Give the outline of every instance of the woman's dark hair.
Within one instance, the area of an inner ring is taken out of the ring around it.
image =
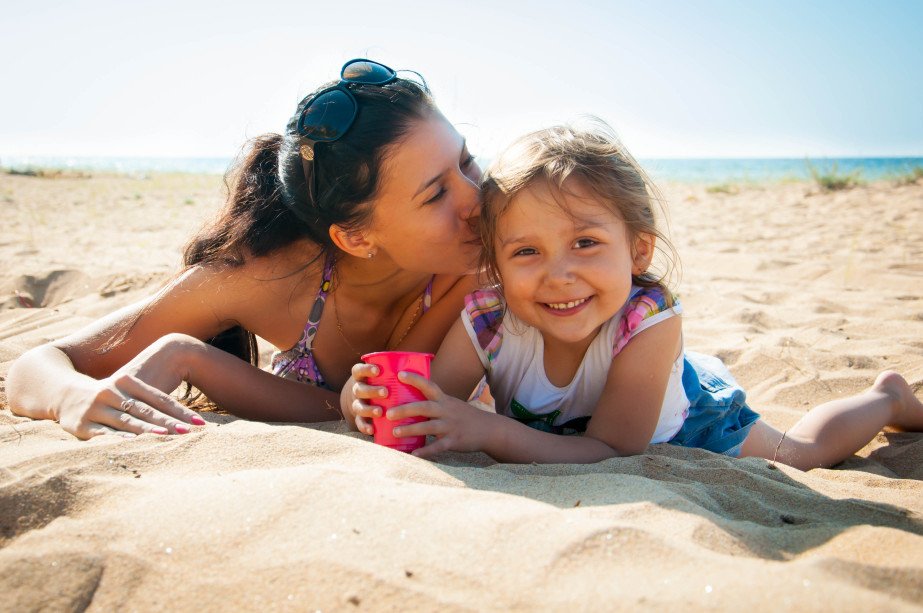
[[[337,83],[328,83],[303,99],[288,124],[284,135],[264,134],[249,141],[225,178],[228,195],[224,206],[217,216],[191,239],[184,249],[184,265],[189,267],[199,264],[214,264],[238,267],[250,258],[264,256],[306,237],[320,246],[319,256],[305,263],[305,269],[334,248],[329,233],[330,226],[336,224],[348,230],[360,230],[370,221],[371,210],[368,204],[379,188],[381,169],[391,147],[402,140],[416,121],[426,117],[436,109],[426,82],[400,78],[384,86],[347,84],[357,101],[358,113],[352,125],[340,140],[314,144],[314,160],[306,165],[315,173],[316,191],[312,199],[301,156],[303,139],[295,130],[303,109],[317,94]],[[238,326],[227,330],[208,342],[257,365],[258,359],[254,334]]]

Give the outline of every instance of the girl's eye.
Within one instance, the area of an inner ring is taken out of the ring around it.
[[[475,159],[475,156],[469,153],[467,157],[463,160],[462,165],[463,168],[467,168],[471,166]]]
[[[430,198],[425,201],[424,204],[430,204],[435,202],[441,199],[445,195],[446,191],[444,187],[440,187],[436,194]]]
[[[596,240],[588,238],[581,238],[576,241],[575,246],[578,248],[586,248],[591,247],[598,244]]]
[[[523,248],[515,251],[513,254],[513,257],[534,255],[538,252],[533,248]]]

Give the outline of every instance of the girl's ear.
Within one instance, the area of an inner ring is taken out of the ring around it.
[[[651,264],[654,255],[656,238],[653,234],[641,233],[635,238],[632,251],[633,262],[632,271],[632,276],[639,276],[645,273]]]
[[[347,230],[338,225],[334,224],[329,227],[329,234],[334,244],[341,250],[353,256],[365,259],[374,257],[375,251],[374,247],[367,238],[364,233],[360,232]]]

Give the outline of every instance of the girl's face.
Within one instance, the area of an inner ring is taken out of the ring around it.
[[[372,220],[366,235],[374,246],[375,257],[390,257],[401,269],[419,272],[459,275],[476,271],[479,246],[476,224],[479,213],[479,183],[481,171],[468,151],[464,139],[441,114],[435,113],[412,126],[404,140],[393,146],[383,164],[380,191],[373,204]]]
[[[516,195],[497,223],[495,251],[507,307],[518,317],[541,332],[547,343],[551,339],[570,344],[590,343],[604,323],[615,315],[628,299],[632,283],[631,274],[641,272],[646,267],[648,250],[653,248],[653,238],[646,235],[632,242],[623,220],[580,183],[571,179],[565,182],[565,191],[553,190],[543,181],[537,181]]]

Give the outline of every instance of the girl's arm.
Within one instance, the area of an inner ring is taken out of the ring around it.
[[[335,406],[336,394],[309,386],[279,379],[202,342],[241,321],[246,322],[252,310],[267,307],[259,302],[260,290],[240,269],[226,270],[202,266],[191,269],[153,297],[118,311],[57,342],[38,347],[21,356],[10,369],[6,388],[12,412],[38,419],[56,419],[68,431],[81,438],[117,431],[167,433],[189,431],[181,423],[202,423],[201,418],[167,395],[183,380],[189,381],[227,410],[238,415],[292,421],[313,421],[336,418],[339,412],[325,408]],[[128,399],[137,400],[127,413],[121,410]],[[120,339],[112,348],[107,346],[112,338]]]
[[[637,334],[613,359],[608,375],[606,385],[594,410],[584,438],[597,440],[609,446],[617,455],[624,456],[640,454],[647,448],[656,430],[672,368],[682,348],[682,318],[674,315]]]
[[[388,419],[396,420],[419,415],[429,417],[429,421],[393,428],[396,437],[435,435],[438,440],[412,452],[416,457],[429,458],[443,451],[485,452],[499,462],[518,463],[591,463],[618,455],[603,442],[590,438],[558,435],[536,430],[509,417],[481,410],[467,402],[444,394],[437,384],[409,372],[401,380],[418,388],[427,396],[428,401],[403,405],[389,410]]]
[[[428,416],[431,421],[395,428],[394,436],[437,435],[438,441],[412,452],[421,457],[430,457],[443,450],[482,451],[501,462],[526,463],[593,463],[610,457],[640,454],[646,449],[656,428],[672,366],[681,348],[681,317],[671,317],[639,333],[613,360],[604,389],[584,436],[562,436],[536,430],[511,418],[482,411],[458,399],[447,396],[437,384],[411,374],[401,378],[422,390],[429,400],[397,407],[388,412],[389,419],[401,419],[416,415]]]
[[[445,337],[432,363],[430,380],[435,383],[447,394],[456,398],[467,399],[485,374],[485,370],[478,354],[473,345],[461,318],[457,317],[455,322]]]

